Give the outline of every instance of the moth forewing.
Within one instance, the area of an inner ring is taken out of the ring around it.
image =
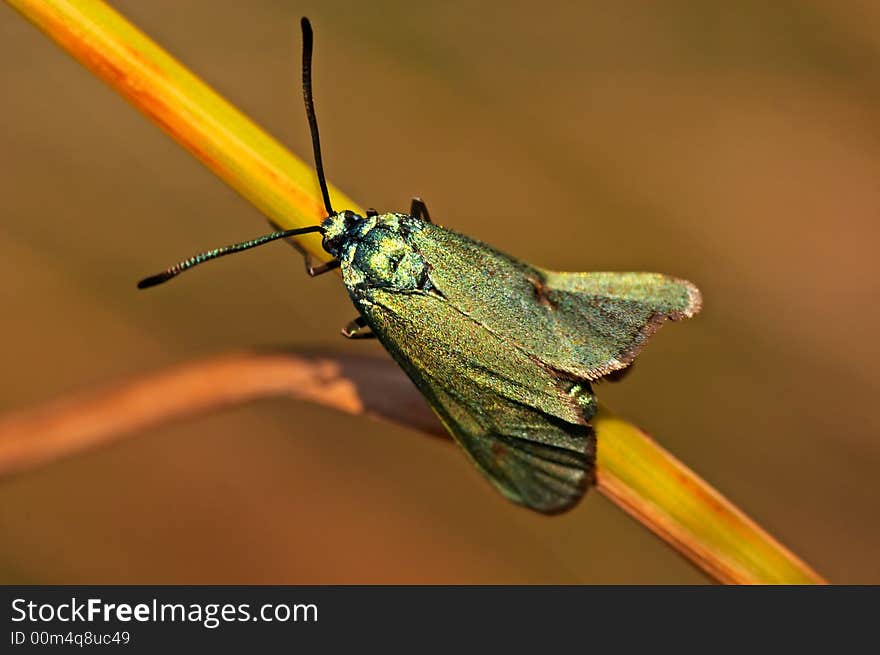
[[[569,380],[532,360],[527,354],[456,309],[448,300],[428,292],[401,292],[360,286],[350,289],[356,305],[384,346],[415,383],[444,424],[478,467],[507,498],[538,511],[551,514],[568,508],[577,502],[592,482],[595,456],[595,437],[588,423],[595,411],[595,402],[589,384]]]
[[[690,316],[699,311],[701,300],[699,292],[690,282],[655,273],[567,273],[548,271],[529,265],[459,233],[432,225],[412,235],[413,243],[428,261],[443,262],[431,270],[431,281],[449,300],[489,329],[505,336],[531,355],[551,367],[575,377],[593,380],[629,365],[649,336],[664,322]]]

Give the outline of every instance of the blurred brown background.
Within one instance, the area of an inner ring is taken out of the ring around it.
[[[878,216],[880,200],[880,4],[869,2],[470,3],[116,0],[115,6],[300,155],[310,153],[298,81],[299,15],[310,15],[317,34],[316,91],[329,177],[365,205],[404,210],[413,194],[424,196],[435,219],[539,265],[564,270],[656,270],[692,279],[705,293],[705,310],[697,319],[661,330],[624,383],[599,387],[601,399],[645,428],[834,582],[880,582],[878,391]],[[0,582],[279,583],[379,582],[654,583],[702,582],[701,575],[595,492],[567,516],[545,519],[505,503],[453,447],[405,431],[298,403],[277,400],[182,423],[0,483]],[[282,244],[218,263],[154,293],[136,293],[136,279],[197,250],[256,235],[266,229],[261,215],[5,5],[0,8],[0,194],[0,410],[11,410],[190,358],[248,345],[271,344],[380,353],[378,344],[345,342],[337,331],[354,313],[337,277],[307,279],[298,256]]]

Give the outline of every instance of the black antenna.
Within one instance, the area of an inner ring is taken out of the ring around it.
[[[259,237],[255,239],[226,246],[195,255],[170,267],[161,273],[143,279],[137,285],[140,290],[166,282],[184,271],[207,261],[260,246],[275,240],[297,235],[316,232],[324,232],[323,228],[319,226],[309,226],[309,227],[279,231]]]
[[[313,96],[311,77],[311,67],[313,44],[313,33],[309,20],[302,16],[301,23],[303,38],[302,71],[304,99],[312,140],[316,169],[326,211],[330,216],[335,214],[331,204],[323,167],[320,145],[320,141]]]

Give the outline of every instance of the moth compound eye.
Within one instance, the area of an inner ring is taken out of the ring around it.
[[[340,249],[345,241],[357,230],[362,218],[355,213],[348,210],[329,216],[323,221],[322,226],[324,231],[323,246],[326,251],[338,258]]]

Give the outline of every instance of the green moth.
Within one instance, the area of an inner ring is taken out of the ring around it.
[[[347,338],[377,338],[420,390],[453,437],[497,489],[510,500],[542,513],[559,513],[578,502],[595,478],[596,435],[589,424],[597,409],[591,383],[630,365],[649,337],[666,321],[693,316],[701,307],[699,290],[687,281],[655,273],[564,273],[535,268],[480,242],[433,223],[424,203],[416,197],[408,214],[367,212],[365,216],[332,209],[323,169],[311,84],[312,29],[303,17],[303,87],[319,182],[328,216],[320,225],[281,231],[197,255],[139,283],[140,289],[159,284],[202,262],[280,239],[310,232],[322,233],[324,248],[333,258],[329,263],[314,267],[306,255],[306,268],[312,277],[338,267],[359,316],[342,330]]]

